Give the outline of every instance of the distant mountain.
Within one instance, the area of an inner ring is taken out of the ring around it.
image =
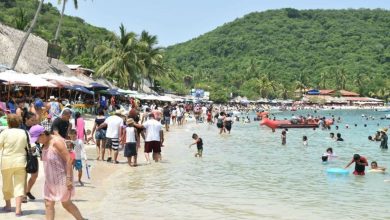
[[[208,88],[215,91],[223,89],[228,94],[246,95],[255,98],[262,94],[269,97],[291,96],[291,91],[303,86],[312,88],[349,89],[367,95],[372,94],[385,86],[390,86],[386,81],[390,76],[390,11],[378,9],[374,10],[365,9],[355,10],[299,10],[289,8],[285,9],[251,13],[243,17],[219,27],[214,30],[187,42],[168,47],[166,53],[168,61],[182,73],[182,77],[189,79],[191,86]],[[272,82],[270,89],[276,91],[261,93],[260,89],[265,86],[264,79]],[[290,93],[282,95],[283,89],[288,89]],[[278,84],[278,88],[271,88],[274,84]]]

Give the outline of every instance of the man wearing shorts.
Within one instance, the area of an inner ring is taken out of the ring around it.
[[[150,164],[150,160],[149,153],[153,152],[153,159],[156,163],[157,162],[161,161],[161,147],[163,143],[164,140],[162,126],[160,122],[156,120],[155,119],[153,114],[149,114],[149,120],[147,121],[142,125],[133,125],[136,127],[145,129],[145,145],[144,149],[146,161]]]
[[[109,116],[98,128],[98,130],[103,129],[101,128],[107,127],[106,134],[106,144],[104,149],[103,147],[102,152],[102,158],[104,158],[105,150],[105,148],[110,149],[109,150],[109,157],[107,158],[107,162],[111,162],[112,158],[111,157],[112,149],[114,152],[114,163],[119,163],[117,159],[118,158],[119,140],[121,132],[121,127],[124,123],[124,122],[121,116],[122,116],[121,110],[116,110],[115,115]]]

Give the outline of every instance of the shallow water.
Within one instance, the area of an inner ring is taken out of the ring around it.
[[[304,129],[290,129],[287,135],[287,146],[281,146],[280,130],[273,134],[268,127],[260,127],[258,121],[247,124],[237,123],[233,124],[232,135],[219,135],[216,127],[205,124],[192,125],[179,129],[175,128],[171,132],[163,150],[164,163],[141,166],[135,169],[125,168],[113,177],[115,181],[103,203],[106,212],[97,211],[95,218],[114,219],[390,219],[389,200],[390,184],[383,181],[390,178],[389,174],[368,173],[363,177],[356,177],[351,174],[346,176],[330,176],[325,172],[328,167],[344,167],[351,159],[355,152],[368,157],[369,162],[376,159],[380,166],[390,167],[389,159],[390,153],[379,149],[379,142],[369,142],[366,137],[375,133],[378,128],[389,126],[390,121],[378,120],[384,113],[367,111],[318,111],[319,114],[341,116],[342,120],[339,131],[335,131],[334,126],[331,131]],[[204,156],[201,160],[193,157],[197,146],[188,149],[193,131],[197,133],[204,139]],[[327,147],[332,147],[338,158],[328,164],[321,164],[321,156]],[[329,132],[341,133],[345,141],[337,144],[329,138]],[[302,146],[302,135],[308,135],[309,146]],[[292,112],[275,114],[277,118],[290,117]],[[378,119],[366,121],[362,114],[374,116]],[[310,111],[301,111],[294,114],[305,114]],[[350,124],[350,129],[344,128],[344,124]],[[354,164],[348,169],[352,171]],[[355,122],[358,126],[354,127]]]

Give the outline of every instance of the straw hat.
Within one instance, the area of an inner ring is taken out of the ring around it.
[[[119,109],[115,111],[115,114],[118,115],[125,115],[124,111],[120,109]]]
[[[135,122],[133,118],[129,118],[128,120],[127,118],[126,124],[129,125],[134,125]]]

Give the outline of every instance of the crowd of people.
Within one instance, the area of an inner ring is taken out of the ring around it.
[[[71,200],[74,194],[74,184],[73,169],[77,170],[77,183],[83,187],[83,167],[88,167],[88,158],[84,144],[91,142],[96,145],[96,160],[119,164],[119,151],[123,149],[123,153],[127,163],[131,167],[138,166],[138,158],[142,140],[144,144],[144,156],[147,164],[161,161],[164,142],[164,132],[169,132],[173,126],[183,126],[189,118],[194,117],[195,122],[216,126],[219,134],[230,133],[234,124],[240,121],[244,123],[250,123],[249,112],[260,111],[254,106],[229,106],[206,104],[175,104],[146,103],[142,104],[136,99],[128,99],[129,108],[127,110],[113,99],[107,100],[105,105],[99,104],[92,128],[92,131],[86,128],[86,122],[81,113],[72,108],[70,104],[62,104],[53,96],[47,102],[37,99],[28,103],[22,99],[15,99],[16,106],[11,112],[7,112],[7,119],[0,134],[0,148],[2,152],[2,160],[1,167],[5,205],[2,211],[11,212],[11,198],[15,198],[16,205],[15,216],[22,216],[22,203],[36,199],[31,191],[37,179],[39,167],[33,172],[26,173],[26,145],[31,144],[30,153],[43,161],[45,183],[43,188],[47,219],[55,219],[55,202],[61,202],[63,207],[76,219],[84,219],[78,208]],[[368,162],[364,156],[355,154],[347,167],[355,162],[355,175],[363,175]],[[297,117],[293,116],[292,120],[311,121],[316,121],[322,129],[329,129],[324,118],[311,115]],[[383,129],[373,136],[368,137],[372,141],[380,141],[381,149],[387,149],[387,130]],[[191,138],[195,141],[189,146],[196,145],[197,149],[195,157],[203,157],[203,140],[199,135],[194,133]],[[324,162],[337,158],[332,148],[328,148],[322,157]],[[281,134],[282,145],[286,145],[288,129],[283,129]],[[344,141],[339,132],[335,135],[332,131],[329,137],[336,141]],[[372,169],[385,171],[385,167],[379,167],[375,160],[371,164]],[[302,136],[303,145],[307,146],[309,141],[307,136]],[[333,121],[341,121],[333,117]]]

